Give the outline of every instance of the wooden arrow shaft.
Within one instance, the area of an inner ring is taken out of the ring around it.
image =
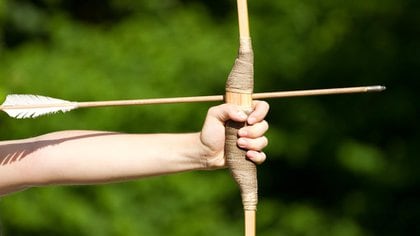
[[[143,99],[125,100],[99,101],[76,102],[61,104],[18,105],[10,106],[6,105],[0,106],[0,110],[7,109],[15,109],[38,108],[45,108],[59,106],[74,106],[78,108],[93,107],[119,106],[142,105],[162,104],[185,103],[208,102],[220,102],[224,100],[224,95],[212,95],[210,96],[177,97],[169,98],[161,98]],[[277,98],[298,97],[305,96],[328,95],[339,94],[354,93],[377,92],[382,91],[386,88],[382,86],[365,86],[363,87],[333,88],[329,89],[300,90],[294,91],[284,91],[274,92],[256,93],[252,95],[252,99],[266,99]]]
[[[77,105],[79,107],[90,107],[113,106],[147,105],[158,104],[188,103],[207,102],[220,102],[224,101],[224,95],[211,95],[209,96],[200,96],[184,97],[162,98],[143,99],[127,100],[104,101],[82,102],[78,102]],[[325,89],[304,90],[288,91],[267,92],[263,93],[256,93],[252,95],[252,99],[267,99],[276,98],[297,97],[308,96],[325,95],[342,94],[355,93],[378,92],[384,90],[384,86],[364,86],[360,87],[337,88]]]

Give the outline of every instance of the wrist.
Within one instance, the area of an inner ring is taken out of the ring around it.
[[[192,166],[193,166],[192,170],[203,170],[208,169],[207,156],[208,158],[209,153],[209,149],[202,143],[201,138],[201,133],[199,132],[195,132],[197,133],[193,133],[189,134],[190,139],[187,143],[186,149],[188,153],[187,155],[193,164]]]
[[[200,151],[197,153],[199,153],[198,157],[202,166],[201,169],[204,170],[211,170],[220,169],[226,167],[225,164],[224,154],[223,149],[225,148],[221,147],[220,149],[221,150],[212,148],[212,144],[208,144],[208,143],[204,141],[203,134],[201,133],[197,133],[199,143],[196,145],[198,146]]]

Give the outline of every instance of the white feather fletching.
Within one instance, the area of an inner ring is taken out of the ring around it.
[[[37,95],[17,94],[7,95],[5,102],[1,105],[1,109],[7,113],[11,117],[20,119],[29,118],[33,118],[38,117],[44,115],[51,114],[59,112],[66,112],[71,110],[77,108],[77,103],[59,99],[43,96]]]

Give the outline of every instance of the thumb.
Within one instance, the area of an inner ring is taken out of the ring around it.
[[[243,122],[247,120],[248,116],[245,112],[240,109],[240,107],[232,104],[222,104],[218,106],[215,106],[209,109],[208,114],[211,117],[215,118],[221,122],[225,122],[229,120],[237,121],[238,122]]]

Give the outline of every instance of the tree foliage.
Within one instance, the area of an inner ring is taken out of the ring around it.
[[[271,144],[266,151],[269,158],[259,169],[260,197],[258,216],[258,235],[403,235],[419,233],[418,218],[420,210],[418,152],[419,136],[417,95],[420,46],[420,10],[418,1],[408,0],[330,1],[259,0],[248,1],[255,54],[256,91],[264,91],[383,84],[389,88],[384,93],[283,99],[271,101],[271,112],[267,118],[271,128],[268,135]],[[238,50],[235,1],[187,0],[138,1],[120,0],[93,1],[71,0],[3,0],[0,4],[0,97],[13,93],[32,93],[79,101],[215,94],[223,94],[223,85]],[[1,232],[6,235],[240,235],[242,231],[242,213],[238,191],[226,170],[221,171],[188,173],[108,185],[38,188],[4,197],[0,201]],[[18,139],[64,129],[94,129],[127,132],[187,132],[199,130],[206,111],[210,104],[88,109],[31,120],[15,120],[0,115],[1,139]]]

